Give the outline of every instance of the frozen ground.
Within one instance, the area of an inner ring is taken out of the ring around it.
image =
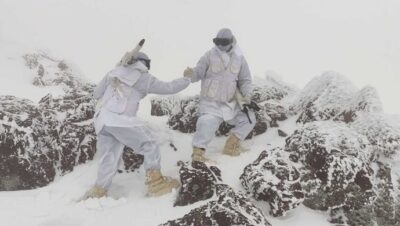
[[[142,167],[138,172],[117,174],[110,189],[108,198],[97,199],[80,202],[75,202],[92,184],[96,176],[97,158],[87,164],[76,167],[72,173],[57,179],[49,185],[43,188],[28,191],[0,192],[0,221],[2,225],[17,226],[27,225],[38,226],[87,226],[94,225],[98,226],[115,225],[156,225],[182,216],[192,209],[205,203],[206,201],[183,207],[172,207],[177,192],[157,198],[145,198],[144,171]],[[258,157],[259,153],[263,150],[282,145],[285,140],[276,135],[276,129],[271,129],[266,133],[246,142],[246,145],[252,149],[236,158],[224,156],[220,153],[226,138],[216,138],[210,146],[209,155],[217,162],[217,166],[221,169],[223,181],[238,190],[244,191],[239,181],[239,177],[244,167]],[[189,160],[191,152],[191,140],[192,136],[169,130],[166,125],[166,117],[153,117],[147,116],[147,120],[151,122],[151,127],[158,130],[157,135],[162,148],[162,165],[164,173],[169,176],[178,177],[178,168],[176,164],[177,160]],[[286,216],[281,218],[274,218],[268,215],[268,211],[266,203],[257,202],[258,207],[262,209],[273,226],[289,225],[294,226],[313,225],[317,226],[330,225],[326,220],[325,213],[320,213],[302,206],[296,209]],[[292,132],[295,127],[294,117],[281,124],[284,131]],[[170,148],[167,141],[172,141],[179,150],[175,151]],[[149,112],[149,107],[144,105],[141,112],[142,116]]]

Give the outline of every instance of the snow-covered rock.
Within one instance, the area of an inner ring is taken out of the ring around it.
[[[395,120],[383,114],[373,114],[360,114],[359,116],[351,125],[357,132],[366,136],[373,148],[376,154],[385,156],[390,158],[397,153],[398,155],[400,152],[400,125],[399,120]]]
[[[291,111],[299,114],[297,122],[305,123],[315,121],[334,119],[346,122],[353,122],[359,112],[382,112],[382,105],[375,89],[369,86],[359,90],[345,77],[335,72],[326,72],[323,74],[315,78],[307,84],[300,94],[290,107]]]
[[[46,123],[40,110],[31,101],[10,96],[0,96],[0,190],[15,190],[31,188],[42,186],[47,184],[55,178],[56,171],[52,161],[55,157],[53,153],[47,149],[43,149],[47,146],[41,144],[46,143],[46,131],[40,128],[46,128]]]
[[[291,163],[288,159],[283,157],[284,152],[280,147],[269,151],[263,151],[257,159],[251,164],[245,167],[243,173],[240,177],[241,182],[246,191],[250,194],[257,200],[264,201],[268,203],[270,207],[270,214],[274,216],[281,216],[286,214],[286,212],[294,208],[303,202],[304,196],[300,182],[300,172]]]
[[[206,204],[192,210],[181,218],[169,221],[161,225],[166,226],[175,226],[198,225],[222,226],[235,225],[251,226],[256,225],[269,226],[271,225],[264,216],[261,210],[256,207],[253,203],[242,194],[235,191],[227,185],[219,184],[216,187],[216,195],[214,196],[214,200],[210,201]]]
[[[372,200],[377,196],[373,188],[374,179],[373,177],[374,173],[370,163],[374,158],[373,151],[366,137],[349,128],[345,123],[339,123],[331,121],[324,122],[315,122],[306,124],[291,135],[286,141],[285,151],[290,152],[290,159],[299,164],[299,168],[301,175],[301,183],[306,195],[305,196],[304,205],[314,209],[322,210],[343,209],[347,211],[360,209],[367,205],[371,204]]]
[[[180,168],[179,172],[180,176],[181,186],[176,200],[173,206],[183,206],[187,205],[192,204],[199,201],[208,199],[212,197],[215,193],[216,189],[216,185],[222,182],[220,169],[214,166],[209,167],[204,163],[196,161],[189,162],[179,162]]]
[[[376,198],[367,203],[357,203],[362,207],[355,209],[340,208],[330,209],[330,222],[338,224],[345,224],[353,226],[363,225],[368,226],[372,226],[377,225],[381,226],[398,225],[400,224],[400,206],[398,189],[396,189],[392,177],[392,171],[390,165],[379,162],[374,163],[375,172],[374,177],[374,190],[376,194]],[[358,200],[353,198],[352,201],[357,202]]]
[[[355,94],[349,103],[343,103],[344,107],[342,112],[339,115],[335,117],[335,120],[343,121],[347,123],[355,121],[357,117],[361,114],[368,113],[383,113],[383,107],[376,89],[370,86],[366,86]]]
[[[65,90],[75,90],[81,87],[85,83],[85,79],[80,74],[77,68],[75,68],[63,60],[59,60],[46,54],[47,53],[35,53],[27,54],[23,55],[23,57],[25,64],[33,73],[34,77],[31,83],[36,86],[60,86]]]
[[[176,97],[172,96],[172,101],[166,101],[174,104],[173,106],[169,105],[169,109],[170,115],[169,114],[168,124],[171,129],[177,130],[184,133],[191,133],[195,132],[197,120],[199,115],[198,111],[198,107],[200,99],[199,96],[187,97],[179,98],[177,101]]]
[[[37,105],[30,101],[8,96],[1,96],[0,99],[0,136],[4,137],[0,142],[0,161],[4,164],[0,164],[5,168],[2,172],[1,182],[2,186],[0,190],[16,190],[33,188],[46,185],[53,180],[56,174],[63,174],[72,170],[75,165],[82,163],[93,158],[95,151],[95,145],[96,141],[93,126],[89,122],[93,116],[93,99],[86,93],[77,92],[79,93],[68,93],[64,96],[55,98],[50,95],[43,98]],[[14,181],[10,185],[10,181]]]

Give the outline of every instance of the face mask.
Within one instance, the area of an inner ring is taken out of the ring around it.
[[[217,45],[218,49],[222,51],[227,52],[231,50],[232,49],[232,45],[223,46],[219,45]]]

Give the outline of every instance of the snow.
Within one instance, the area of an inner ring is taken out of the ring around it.
[[[186,207],[172,207],[177,192],[157,198],[150,198],[145,196],[146,188],[144,183],[145,173],[142,167],[138,172],[117,174],[109,191],[110,197],[106,198],[76,202],[95,181],[98,160],[97,155],[94,161],[75,167],[73,171],[63,176],[58,176],[55,181],[45,187],[28,191],[0,192],[0,225],[15,226],[49,226],[130,225],[156,225],[182,216],[191,210],[206,203],[202,201]],[[40,87],[31,85],[35,72],[27,68],[22,57],[25,53],[37,52],[37,49],[25,46],[20,43],[4,40],[0,35],[0,95],[14,95],[21,98],[27,98],[36,103],[44,96],[49,93],[56,95],[63,94],[62,87]],[[240,174],[245,166],[254,161],[263,150],[284,146],[285,138],[279,137],[277,132],[278,128],[270,128],[267,132],[246,141],[245,146],[251,147],[249,151],[236,158],[222,155],[221,151],[226,138],[220,137],[213,140],[207,154],[217,162],[217,166],[222,170],[222,180],[236,190],[244,191],[239,179]],[[142,101],[139,116],[148,121],[161,146],[162,156],[162,167],[164,174],[168,176],[177,177],[178,171],[177,161],[182,160],[186,161],[190,159],[192,134],[185,134],[171,130],[166,126],[167,117],[156,117],[150,116],[150,102],[148,97]],[[332,225],[327,222],[328,215],[324,212],[318,212],[301,205],[283,217],[274,218],[268,214],[268,208],[266,204],[261,202],[254,202],[262,209],[268,220],[274,226],[315,226]],[[324,102],[318,102],[319,107],[331,106],[335,108],[344,108],[339,104],[344,102],[357,103],[360,96],[355,87],[344,81],[340,89],[330,89],[319,82],[308,86],[301,95],[298,100],[312,99],[326,92],[332,92],[343,99],[331,99],[321,98]],[[107,61],[111,58],[118,58],[118,51],[123,49],[122,44],[118,44],[118,48],[107,46],[114,51],[107,59],[102,58],[102,62],[109,62],[96,68],[99,61],[88,59],[100,51],[92,51],[88,57],[88,50],[81,59],[86,60],[85,70],[96,73],[115,63]],[[294,116],[280,123],[280,129],[290,134],[299,126],[295,123],[298,116]],[[400,126],[400,116],[391,116],[383,122],[377,119],[377,123],[387,123],[397,126],[389,127],[396,131]],[[268,84],[275,84],[281,77],[274,72],[269,71],[267,76]],[[391,159],[395,175],[400,175],[400,165],[397,160]],[[330,72],[323,77],[324,81],[333,80],[339,77]],[[179,150],[175,152],[169,145],[171,141]],[[205,46],[196,47],[198,56]],[[380,112],[380,105],[374,105],[376,110]],[[193,48],[192,42],[183,44]],[[166,67],[168,61],[157,67]],[[297,106],[302,106],[308,103],[299,102]],[[131,22],[123,22],[123,24],[132,26]],[[355,123],[367,123],[368,119]],[[78,65],[72,70],[78,71]],[[68,8],[75,8],[72,3]],[[109,24],[116,23],[116,18]],[[303,51],[291,51],[296,52],[303,54]],[[95,50],[95,44],[90,46]],[[175,68],[169,70],[175,73]],[[350,100],[349,96],[357,98]],[[154,48],[160,47],[156,43]],[[72,49],[68,53],[72,56]],[[192,62],[185,59],[185,63]],[[95,75],[97,79],[102,75]],[[59,115],[60,119],[66,115]],[[100,13],[96,16],[105,16]],[[291,65],[285,62],[284,66]],[[57,30],[63,29],[61,25]],[[35,7],[40,8],[41,4]]]
[[[137,173],[125,173],[117,174],[110,189],[108,198],[89,200],[77,203],[76,200],[91,186],[95,178],[98,158],[89,163],[78,166],[70,173],[57,179],[48,186],[38,189],[28,191],[0,192],[0,216],[1,222],[5,222],[10,226],[30,225],[47,226],[57,225],[61,226],[90,225],[156,225],[182,216],[194,208],[203,205],[206,201],[200,202],[184,207],[172,207],[177,192],[157,198],[150,198],[145,196],[146,188],[144,184],[145,177],[143,168]],[[244,191],[239,182],[239,176],[246,165],[256,159],[262,150],[284,144],[284,140],[278,136],[275,128],[270,131],[251,140],[252,150],[244,154],[239,158],[234,158],[222,155],[220,151],[226,138],[217,138],[211,143],[210,156],[218,162],[218,166],[222,171],[222,178],[225,183],[231,185],[234,189]],[[166,117],[148,117],[151,127],[156,129],[162,152],[162,165],[164,173],[168,176],[178,176],[177,160],[189,160],[191,152],[191,135],[184,134],[169,130],[166,125]],[[284,218],[274,218],[268,215],[266,209],[267,218],[274,226],[287,225],[329,225],[324,214],[311,210],[301,206]],[[290,119],[281,126],[284,128],[294,128],[294,119]],[[174,151],[169,147],[168,140],[172,140],[179,151]],[[266,203],[257,203],[261,209],[265,209]]]

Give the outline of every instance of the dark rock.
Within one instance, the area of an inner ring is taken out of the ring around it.
[[[173,206],[183,206],[191,204],[199,201],[208,199],[212,197],[215,193],[215,188],[218,183],[222,182],[221,175],[221,171],[217,167],[213,166],[209,167],[206,164],[196,161],[183,163],[179,161],[180,169],[179,171],[180,175],[181,186],[176,200]]]
[[[286,214],[286,212],[298,206],[304,200],[304,194],[300,182],[300,172],[293,166],[288,158],[284,158],[281,154],[285,154],[283,150],[279,148],[268,151],[263,151],[258,158],[258,159],[251,164],[245,167],[243,174],[240,177],[241,183],[248,193],[252,195],[255,199],[267,202],[270,207],[270,214],[274,216],[281,216]]]
[[[286,137],[289,135],[287,133],[280,129],[278,129],[278,135],[282,137]]]
[[[192,210],[181,218],[169,221],[160,225],[167,226],[206,225],[213,226],[228,226],[239,225],[248,226],[259,225],[270,226],[270,224],[262,213],[262,211],[255,206],[242,194],[234,192],[228,185],[218,184],[216,187],[216,200],[211,201],[204,205]]]
[[[136,154],[131,148],[125,147],[124,150],[122,157],[124,164],[124,170],[127,172],[133,172],[138,169],[140,168],[144,161],[144,156],[139,154]]]
[[[165,97],[159,96],[155,98],[152,98],[151,101],[151,115],[154,116],[162,116],[169,115],[173,112],[171,112],[175,105],[178,104],[178,98],[170,97]]]
[[[222,123],[221,123],[217,131],[216,132],[216,136],[226,136],[228,135],[230,130],[235,127],[225,122]]]

